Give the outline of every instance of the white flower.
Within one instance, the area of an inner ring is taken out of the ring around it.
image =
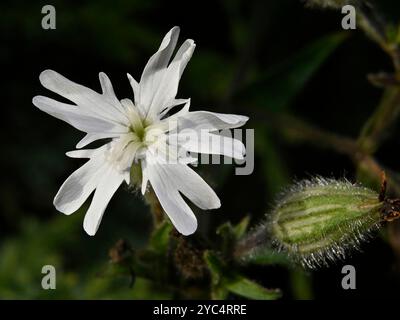
[[[94,190],[94,195],[84,220],[84,229],[90,235],[95,235],[106,207],[112,196],[123,182],[130,183],[130,172],[133,165],[140,165],[142,176],[142,194],[146,193],[148,181],[163,208],[178,231],[185,235],[193,234],[197,227],[197,220],[192,211],[183,199],[180,192],[201,209],[214,209],[220,207],[220,200],[207,183],[186,164],[194,162],[194,158],[181,153],[182,150],[193,152],[226,155],[243,160],[244,146],[239,140],[218,136],[218,130],[239,127],[249,119],[243,116],[213,113],[203,111],[189,112],[190,99],[176,99],[179,80],[195,48],[194,40],[186,40],[179,49],[174,58],[170,61],[178,39],[179,27],[173,27],[164,38],[158,50],[149,60],[138,83],[128,73],[128,77],[134,93],[134,102],[128,99],[118,100],[108,77],[103,73],[98,74],[102,90],[101,94],[69,80],[52,70],[44,70],[40,76],[41,85],[71,101],[74,105],[60,102],[44,96],[35,96],[32,103],[40,109],[86,133],[85,137],[77,144],[76,148],[81,148],[99,139],[107,139],[111,141],[96,149],[83,149],[67,152],[67,156],[74,158],[89,158],[87,162],[68,177],[54,198],[54,206],[60,211],[68,215],[76,211],[87,199]],[[200,132],[205,133],[207,138],[213,137],[211,144],[199,143],[198,139],[188,138],[187,132]],[[183,108],[170,116],[172,107],[185,104]],[[169,162],[159,160],[166,151]],[[173,148],[165,148],[174,145],[174,140],[179,152],[172,152]]]

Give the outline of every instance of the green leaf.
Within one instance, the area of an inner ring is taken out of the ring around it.
[[[250,221],[250,217],[249,216],[245,216],[239,223],[233,226],[230,222],[227,222],[219,226],[216,232],[219,235],[224,238],[234,238],[235,240],[239,239],[244,235],[247,230]]]
[[[241,239],[239,238],[243,237],[247,230],[250,222],[250,218],[249,216],[245,216],[237,225],[233,227],[233,230],[235,234],[236,238],[237,239]]]
[[[235,242],[235,238],[234,229],[231,223],[227,222],[218,227],[218,228],[216,232],[222,239],[221,251],[225,256],[229,256],[232,251],[233,246]]]
[[[274,300],[281,297],[281,292],[277,289],[267,289],[237,273],[232,272],[215,253],[209,251],[205,251],[204,258],[210,271],[212,282],[211,295],[213,299],[223,299],[227,298],[229,292],[251,299],[268,300]]]
[[[213,287],[211,291],[211,296],[212,300],[224,300],[228,298],[229,293],[230,292],[221,286],[215,286],[217,287]]]
[[[219,226],[216,231],[216,234],[221,236],[223,237],[228,236],[232,236],[233,232],[234,232],[233,229],[232,224],[230,222],[226,222]]]
[[[304,48],[287,60],[273,67],[262,76],[259,80],[240,92],[240,97],[244,97],[253,104],[267,107],[271,110],[277,111],[287,109],[290,104],[295,97],[337,47],[343,42],[347,35],[344,33],[334,33],[317,40]]]
[[[209,269],[211,276],[212,280],[212,284],[215,285],[219,284],[221,279],[221,275],[223,272],[223,265],[222,263],[214,253],[210,251],[205,251],[204,254],[204,259]]]
[[[245,216],[237,225],[233,226],[229,221],[219,226],[216,232],[222,239],[221,250],[222,254],[226,257],[231,257],[235,243],[244,235],[248,227],[250,220],[249,216]]]
[[[226,286],[229,291],[236,294],[247,298],[261,300],[275,300],[281,297],[281,291],[278,289],[267,289],[263,287],[255,282],[237,274],[233,279],[226,283]]]
[[[224,266],[222,262],[213,252],[209,251],[204,251],[204,259],[207,265],[211,275],[211,298],[214,300],[221,300],[226,299],[228,295],[228,291],[222,285],[222,276],[224,272]]]

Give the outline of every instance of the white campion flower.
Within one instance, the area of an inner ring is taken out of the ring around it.
[[[179,27],[174,27],[165,36],[158,50],[149,60],[143,71],[139,84],[129,73],[128,78],[134,92],[134,102],[129,99],[117,100],[110,79],[103,73],[99,73],[102,94],[68,80],[53,70],[45,70],[40,75],[40,82],[46,88],[72,101],[75,105],[63,103],[44,96],[35,96],[32,103],[41,110],[68,123],[86,134],[76,147],[80,150],[67,152],[67,156],[74,158],[89,158],[87,162],[68,177],[59,190],[54,199],[54,206],[61,212],[68,215],[80,208],[94,190],[94,195],[84,219],[84,229],[90,235],[94,235],[99,227],[105,209],[113,195],[123,182],[131,184],[131,170],[134,166],[141,169],[141,190],[144,195],[149,182],[164,210],[178,231],[185,235],[193,234],[197,227],[197,220],[191,209],[183,199],[181,193],[203,210],[220,208],[220,200],[208,184],[187,165],[196,159],[186,154],[192,152],[225,155],[242,160],[245,152],[244,146],[239,140],[217,134],[219,130],[239,127],[246,123],[248,117],[236,115],[214,113],[203,111],[189,112],[190,99],[176,99],[179,80],[195,48],[194,40],[187,40],[181,45],[174,58],[170,61],[178,39]],[[96,149],[79,149],[99,139],[108,139],[111,141]],[[184,104],[182,109],[169,116],[171,108]],[[162,161],[161,156],[167,154],[168,161]],[[201,130],[202,139],[198,139]],[[171,146],[179,147],[178,151]]]

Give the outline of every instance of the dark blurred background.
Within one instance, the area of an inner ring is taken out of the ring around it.
[[[84,162],[65,157],[65,152],[72,150],[83,134],[66,124],[40,111],[31,104],[32,97],[38,94],[56,97],[40,85],[38,75],[45,69],[53,69],[74,81],[99,91],[98,72],[105,71],[111,79],[118,98],[133,97],[126,76],[127,71],[138,80],[148,58],[156,51],[163,36],[174,24],[181,27],[181,41],[187,38],[195,39],[197,47],[181,81],[179,97],[192,97],[192,110],[237,113],[251,116],[247,128],[255,128],[256,150],[255,170],[251,176],[235,176],[233,167],[228,165],[199,167],[201,174],[216,190],[222,201],[222,208],[215,212],[196,212],[200,222],[200,232],[212,238],[218,225],[228,220],[235,223],[248,213],[254,225],[261,221],[280,190],[295,180],[317,175],[355,179],[354,165],[347,157],[314,145],[294,143],[282,137],[265,114],[288,114],[311,123],[319,128],[356,138],[361,128],[380,100],[382,90],[367,82],[367,73],[393,70],[389,58],[359,30],[342,31],[340,12],[306,8],[300,0],[273,0],[163,1],[159,0],[71,1],[14,1],[0,2],[0,56],[2,76],[2,143],[0,195],[0,298],[169,298],[170,294],[156,289],[145,280],[139,280],[131,290],[128,279],[103,276],[107,265],[109,248],[120,238],[126,238],[135,249],[143,246],[151,229],[151,217],[143,200],[124,186],[116,193],[105,213],[101,226],[95,237],[86,236],[82,227],[86,206],[70,217],[64,216],[56,211],[52,204],[53,198],[63,181]],[[301,276],[280,266],[249,268],[248,273],[265,286],[282,288],[285,298],[387,298],[397,296],[400,288],[400,274],[396,266],[396,258],[383,232],[344,262]],[[397,129],[379,150],[377,160],[395,171],[400,171],[398,157],[399,133]],[[41,269],[46,263],[57,267],[57,290],[47,291],[40,289]],[[357,271],[357,290],[344,291],[341,287],[341,269],[344,264],[353,264]],[[51,3],[56,9],[56,30],[42,30],[41,7]],[[399,19],[400,2],[380,0],[378,6],[386,19],[395,22]]]

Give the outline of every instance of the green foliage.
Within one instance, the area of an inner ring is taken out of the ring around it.
[[[255,282],[241,275],[237,272],[227,267],[221,259],[220,257],[210,251],[206,251],[204,257],[211,274],[212,281],[211,296],[214,299],[227,299],[229,292],[249,299],[270,300],[275,300],[281,297],[281,292],[277,289],[266,289]]]
[[[239,275],[238,275],[226,280],[226,286],[229,291],[236,294],[246,298],[252,299],[263,300],[275,300],[281,297],[281,292],[277,289],[267,289],[252,281],[246,278]]]
[[[142,278],[138,278],[133,288],[130,287],[130,279],[124,270],[106,262],[106,259],[92,260],[85,257],[85,251],[81,251],[80,245],[84,240],[81,235],[81,214],[76,214],[66,219],[60,215],[46,225],[35,220],[27,220],[23,227],[19,237],[11,238],[3,242],[0,249],[1,262],[0,267],[0,297],[4,299],[124,299],[147,298],[152,299],[169,297],[168,293],[160,289],[154,291],[154,284],[150,281]],[[44,276],[41,272],[43,265],[53,265],[56,269],[56,290],[42,290],[41,281]],[[79,257],[79,266],[72,264],[71,258]]]

